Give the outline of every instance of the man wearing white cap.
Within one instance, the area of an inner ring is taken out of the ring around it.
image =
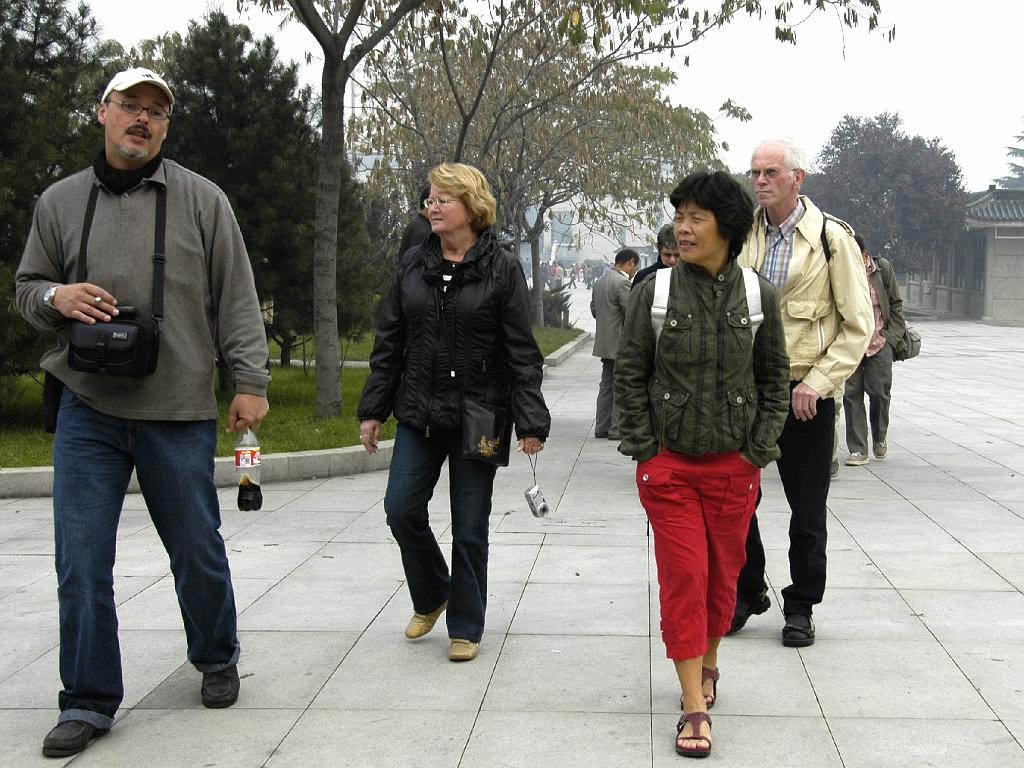
[[[131,474],[134,468],[153,523],[169,557],[187,640],[187,659],[202,673],[201,698],[206,707],[227,707],[238,698],[236,611],[213,477],[217,411],[213,386],[217,353],[232,369],[236,392],[227,417],[228,431],[257,427],[267,412],[267,345],[252,272],[242,237],[226,196],[214,184],[160,155],[175,100],[165,80],[149,69],[134,68],[116,74],[103,92],[97,116],[104,129],[104,146],[91,167],[55,183],[41,194],[15,283],[18,310],[34,328],[57,333],[57,345],[40,360],[51,392],[60,397],[55,426],[53,499],[60,627],[60,716],[43,743],[43,755],[59,757],[75,754],[110,729],[124,694],[113,589],[113,570],[118,522]],[[69,352],[72,327],[94,328],[93,338],[118,317],[151,320],[151,330],[139,334],[156,357],[153,369],[117,376],[105,356],[95,371]]]

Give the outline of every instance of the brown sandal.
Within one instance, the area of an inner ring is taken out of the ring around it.
[[[700,724],[706,722],[710,729],[712,722],[707,712],[701,711],[683,715],[679,720],[677,725],[676,748],[677,754],[688,757],[703,758],[711,755],[712,743],[711,738],[700,735]],[[680,746],[680,740],[702,741],[708,746],[695,748],[685,748]],[[687,723],[690,723],[694,732],[692,736],[682,737],[682,731]]]
[[[713,693],[705,696],[706,707],[709,711],[714,705],[717,697],[717,683],[720,678],[720,673],[718,668],[712,668],[702,667],[702,687],[710,679],[713,683]],[[680,709],[685,712],[683,699],[681,696],[680,701]]]

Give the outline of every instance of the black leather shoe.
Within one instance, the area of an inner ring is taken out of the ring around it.
[[[76,754],[85,749],[92,738],[101,736],[107,732],[82,721],[74,720],[70,720],[60,723],[49,732],[44,739],[42,749],[42,755],[49,757],[64,757]]]
[[[737,598],[733,621],[727,635],[732,635],[741,630],[752,615],[759,615],[764,613],[770,608],[771,604],[770,598],[764,592],[757,601],[751,602],[741,597]]]
[[[239,694],[240,686],[237,665],[233,665],[221,671],[203,673],[203,677],[201,693],[203,705],[208,708],[228,708],[236,702]]]

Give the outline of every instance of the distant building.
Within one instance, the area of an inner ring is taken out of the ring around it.
[[[1024,190],[995,189],[993,185],[987,191],[970,195],[967,206],[965,229],[952,254],[934,257],[930,279],[909,280],[906,290],[907,308],[934,312],[938,315],[976,319],[998,325],[1024,326]]]

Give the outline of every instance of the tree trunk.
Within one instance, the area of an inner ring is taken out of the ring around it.
[[[313,264],[313,311],[316,369],[316,392],[315,417],[322,419],[342,413],[340,371],[336,273],[340,184],[344,159],[344,135],[343,110],[344,83],[343,64],[332,65],[325,63],[322,82],[323,123],[317,183]]]
[[[530,240],[531,260],[533,272],[533,287],[532,291],[533,305],[533,324],[537,327],[544,326],[543,305],[543,281],[540,274],[541,266],[540,260],[541,252],[540,237],[531,231],[529,234]]]
[[[232,369],[219,355],[216,361],[216,365],[218,373],[219,391],[225,393],[233,391],[234,386]]]
[[[292,333],[283,332],[278,340],[280,348],[280,359],[279,363],[281,368],[286,368],[290,367],[291,363],[292,348],[294,344],[295,337]]]

